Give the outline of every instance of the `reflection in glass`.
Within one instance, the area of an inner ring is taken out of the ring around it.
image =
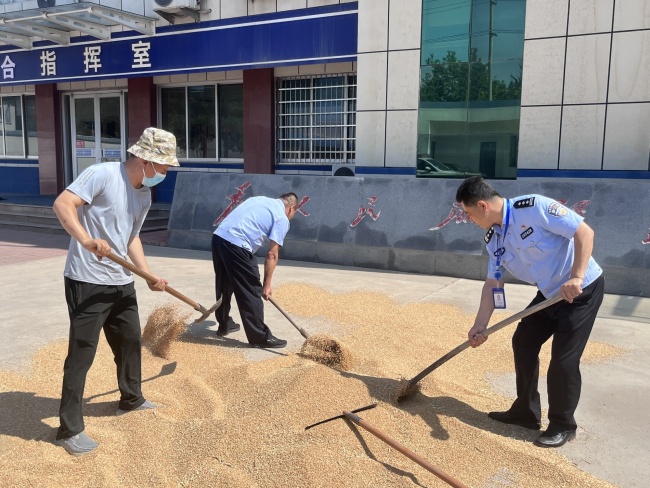
[[[99,99],[100,111],[100,130],[102,157],[102,161],[121,161],[121,126],[120,101],[120,96],[114,97],[102,97]],[[107,155],[103,150],[116,151],[120,151],[119,157],[116,152],[111,156]]]
[[[216,107],[215,85],[207,86],[192,86],[187,88],[188,104],[189,137],[190,139],[188,157],[193,158],[216,158],[216,115],[215,111]]]
[[[423,0],[422,49],[417,172],[418,176],[437,177],[462,177],[472,174],[481,174],[487,177],[515,178],[519,127],[525,14],[525,0]]]
[[[177,144],[177,157],[182,158],[187,157],[186,115],[185,92],[185,87],[176,87],[174,88],[162,88],[160,96],[161,98],[161,124],[163,129],[170,132],[175,135]]]
[[[230,85],[220,85],[218,94],[219,98],[219,158],[243,158],[243,84],[232,84]]]

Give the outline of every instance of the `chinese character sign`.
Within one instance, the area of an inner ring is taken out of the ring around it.
[[[647,234],[647,236],[643,241],[642,239],[642,244],[650,244],[650,228]]]
[[[149,52],[151,47],[151,42],[143,42],[141,41],[132,45],[131,48],[133,52],[133,62],[131,66],[133,68],[144,68],[152,66],[150,60]]]
[[[2,68],[3,72],[3,79],[13,79],[14,77],[14,73],[15,63],[11,60],[9,56],[5,56],[5,58],[3,62],[0,66]]]
[[[380,215],[381,211],[376,212],[372,207],[375,206],[378,197],[373,196],[367,198],[369,207],[360,207],[357,215],[354,219],[350,224],[350,227],[354,228],[364,219],[367,214],[373,221],[377,221]]]
[[[56,76],[56,51],[42,51],[40,59],[41,61],[41,76]]]
[[[96,74],[101,65],[100,57],[101,51],[101,46],[86,46],[84,52],[84,73],[88,73],[92,69]]]
[[[245,182],[245,183],[236,188],[237,192],[226,197],[230,202],[230,203],[226,208],[217,218],[214,222],[212,226],[218,226],[244,199],[244,195],[246,190],[251,186],[251,182]]]

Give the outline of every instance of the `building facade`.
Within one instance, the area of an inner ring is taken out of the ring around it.
[[[231,172],[326,175],[335,174],[452,177],[476,174],[499,179],[534,177],[649,178],[650,150],[650,0],[638,0],[282,0],[105,0],[77,3],[73,0],[25,0],[0,4],[2,139],[0,150],[0,193],[56,194],[87,166],[101,161],[126,159],[126,150],[145,126],[160,126],[177,134],[182,171]],[[175,179],[172,174],[155,195],[159,201],[172,201]]]

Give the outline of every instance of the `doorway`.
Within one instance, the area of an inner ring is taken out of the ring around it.
[[[126,122],[126,106],[127,100],[126,93],[121,92],[95,94],[74,94],[70,96],[70,123],[72,179],[76,178],[82,171],[93,164],[112,161],[124,161],[126,154],[125,144],[127,131]]]

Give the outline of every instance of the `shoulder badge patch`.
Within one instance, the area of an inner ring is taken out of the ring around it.
[[[556,217],[564,217],[567,213],[567,208],[557,202],[554,202],[549,205],[547,210],[548,214],[549,214]]]
[[[529,207],[533,207],[535,203],[535,197],[531,197],[519,200],[518,200],[514,202],[513,207],[516,209],[526,208]]]
[[[484,238],[484,240],[486,244],[490,242],[491,239],[494,234],[494,229],[495,228],[491,227],[486,234]]]

